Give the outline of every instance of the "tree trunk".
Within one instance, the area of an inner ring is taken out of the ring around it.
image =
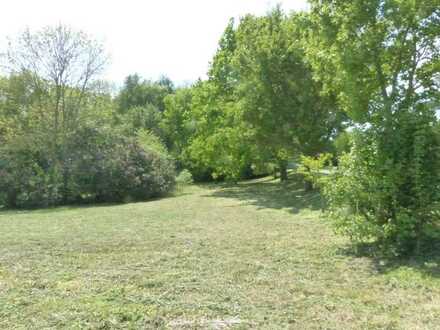
[[[15,208],[17,205],[17,191],[14,189],[12,189],[7,192],[7,198],[6,203],[8,208]]]
[[[305,192],[309,192],[313,190],[313,184],[309,179],[308,181],[307,176],[311,177],[311,170],[307,165],[304,166],[308,174],[303,177],[304,184],[304,188]]]
[[[313,190],[313,186],[311,182],[307,180],[304,180],[304,190],[307,192],[309,192]]]
[[[59,161],[61,174],[62,178],[62,185],[61,190],[62,204],[68,204],[70,198],[69,183],[69,179],[70,173],[69,168],[69,164],[67,152],[65,144],[66,144],[66,140],[65,136],[62,140],[62,145],[58,148],[60,148],[58,153],[59,157]]]
[[[287,161],[285,160],[282,160],[280,161],[279,162],[280,181],[283,182],[284,182],[288,180],[287,167]]]
[[[62,188],[62,202],[64,205],[68,204],[70,195],[69,193],[69,189],[68,185],[69,181],[69,173],[66,165],[63,161],[62,168],[63,185]]]

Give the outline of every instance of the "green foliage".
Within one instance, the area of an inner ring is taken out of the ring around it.
[[[168,156],[166,151],[154,135],[147,132],[139,132],[139,137],[125,137],[117,133],[116,129],[110,128],[97,129],[93,128],[84,128],[80,135],[85,139],[82,146],[78,148],[77,153],[79,161],[72,164],[71,176],[74,188],[71,193],[76,199],[103,202],[117,202],[129,200],[144,200],[149,198],[162,196],[173,188],[175,175],[173,162]]]
[[[311,184],[314,188],[318,188],[322,185],[323,177],[323,172],[329,165],[333,155],[326,153],[319,155],[315,157],[301,155],[300,160],[300,165],[296,171],[303,176],[305,180]]]
[[[326,98],[320,95],[320,85],[312,79],[312,72],[306,60],[304,50],[302,46],[302,35],[298,32],[302,27],[300,18],[295,15],[287,19],[280,9],[275,9],[265,17],[246,16],[242,21],[237,30],[237,47],[235,61],[236,69],[238,73],[238,92],[244,120],[251,128],[252,138],[258,146],[258,152],[269,160],[277,163],[284,172],[288,157],[299,153],[313,155],[323,151],[337,126],[337,122],[335,113],[336,107],[331,97]]]
[[[165,138],[171,154],[176,160],[178,166],[182,168],[187,164],[188,160],[187,149],[191,138],[195,131],[196,127],[192,114],[192,100],[193,90],[190,88],[183,88],[176,90],[175,94],[170,94],[164,99],[165,109],[161,126],[164,132]]]
[[[173,161],[168,157],[165,149],[152,134],[139,133],[139,138],[126,138],[117,134],[116,130],[108,128],[83,127],[65,141],[63,147],[69,150],[69,161],[63,163],[60,157],[50,157],[51,153],[44,144],[36,145],[34,136],[25,137],[35,143],[25,143],[18,140],[2,149],[0,168],[0,185],[3,189],[3,201],[5,206],[22,208],[37,207],[44,207],[74,202],[119,202],[129,200],[144,200],[149,198],[162,196],[173,188],[175,177]]]
[[[336,226],[339,231],[347,234],[356,241],[367,241],[374,239],[390,252],[395,253],[411,252],[419,248],[423,241],[434,235],[438,229],[440,210],[440,173],[438,169],[440,165],[440,134],[433,129],[433,117],[422,113],[413,114],[401,114],[395,132],[398,137],[398,145],[390,145],[390,141],[384,139],[380,130],[374,127],[363,131],[358,131],[354,136],[353,147],[350,153],[341,156],[338,169],[326,182],[324,192],[329,204],[329,214],[335,221]]]
[[[194,87],[191,112],[193,121],[197,123],[189,144],[187,150],[187,161],[184,165],[193,172],[195,178],[202,176],[208,170],[209,175],[215,179],[224,178],[234,180],[239,179],[245,168],[249,166],[250,151],[252,147],[248,138],[248,130],[244,129],[243,123],[240,119],[239,107],[237,103],[226,100],[219,95],[216,84],[210,81],[200,83]]]
[[[175,179],[174,166],[172,161],[160,154],[143,149],[133,141],[128,141],[121,145],[117,145],[114,151],[112,149],[112,161],[103,164],[110,167],[104,166],[100,174],[105,178],[108,173],[107,182],[100,189],[101,194],[95,197],[100,201],[111,201],[144,200],[163,196],[173,188]]]
[[[340,157],[338,171],[325,190],[330,206],[330,214],[336,221],[338,228],[357,240],[375,239],[385,248],[397,253],[417,251],[423,240],[430,236],[438,222],[439,184],[439,137],[434,128],[438,123],[431,105],[438,103],[439,95],[438,66],[440,53],[438,38],[440,31],[438,1],[360,1],[324,1],[312,0],[310,19],[313,28],[308,36],[307,51],[315,75],[323,84],[323,91],[337,93],[340,106],[362,127],[354,140],[351,152]]]
[[[333,142],[333,145],[337,156],[341,156],[345,153],[346,153],[350,152],[352,144],[351,132],[343,131],[337,136]]]
[[[164,98],[173,92],[174,88],[171,81],[167,77],[162,77],[159,81],[155,82],[142,79],[139,75],[135,74],[127,77],[124,82],[124,85],[117,97],[116,101],[118,105],[118,109],[120,113],[125,113],[131,109],[137,107],[145,107],[148,105],[152,105],[157,108],[160,112],[164,112]]]
[[[188,148],[188,158],[190,162],[186,166],[190,169],[197,172],[195,177],[201,177],[208,171],[209,176],[214,179],[223,179],[235,181],[243,177],[251,165],[254,146],[249,138],[251,134],[242,116],[241,106],[236,94],[238,73],[233,63],[236,49],[236,33],[233,20],[231,20],[225,30],[220,40],[218,49],[211,64],[208,74],[208,81],[200,82],[194,86],[193,91],[191,115],[196,127]]]
[[[27,73],[2,79],[0,86],[0,142],[0,205],[23,208],[36,207],[44,207],[69,203],[79,203],[93,201],[119,201],[144,199],[160,196],[171,190],[174,184],[174,164],[161,140],[141,126],[148,126],[143,124],[138,127],[129,121],[123,125],[113,126],[114,110],[113,102],[105,91],[99,90],[83,94],[83,100],[75,115],[75,121],[71,121],[61,130],[55,131],[53,126],[54,112],[46,111],[46,107],[50,109],[50,96],[53,92],[52,85],[39,81],[40,90],[35,90]],[[134,128],[127,134],[127,126]],[[77,92],[72,90],[71,95]]]
[[[165,99],[172,96],[175,91],[172,83],[167,77],[163,77],[156,81],[144,80],[136,74],[134,75],[129,75],[126,79],[123,87],[115,99],[117,109],[116,122],[118,126],[123,126],[125,131],[124,134],[128,136],[135,136],[138,130],[148,130],[164,141],[167,146],[171,147],[172,140],[167,135],[169,131],[164,122],[165,103]]]
[[[158,109],[158,108],[151,104],[144,106],[137,106],[129,109],[122,115],[118,116],[118,121],[121,125],[125,126],[127,135],[131,135],[138,130],[148,130],[154,132],[154,134],[161,137],[165,135],[161,127],[162,119],[163,115]]]
[[[440,32],[438,1],[426,0],[415,1],[405,0],[386,0],[382,1],[372,0],[337,1],[329,0],[311,0],[311,27],[307,42],[308,58],[314,69],[314,75],[324,83],[324,91],[334,91],[338,96],[340,104],[350,115],[355,120],[359,122],[380,121],[390,115],[397,105],[408,107],[415,102],[431,100],[439,97],[439,82],[437,76],[439,69],[439,59],[438,36]]]
[[[176,183],[179,185],[189,185],[194,183],[193,177],[190,171],[186,169],[183,169],[178,175],[176,179]]]
[[[141,147],[145,150],[150,150],[166,157],[168,157],[168,153],[167,149],[165,145],[159,137],[149,130],[142,129],[137,131],[136,135],[137,139],[137,141]]]
[[[51,160],[44,148],[35,137],[16,137],[13,143],[1,146],[0,153],[0,204],[9,207],[34,207],[41,206],[45,207],[55,204],[61,200],[62,178],[60,165],[56,164],[50,165]]]
[[[237,180],[245,177],[249,177],[273,166],[281,172],[281,179],[287,179],[287,160],[298,153],[314,155],[329,148],[330,140],[339,128],[342,119],[337,114],[333,97],[320,95],[320,84],[313,80],[311,69],[307,62],[302,44],[302,36],[299,32],[302,23],[298,16],[286,17],[279,8],[260,18],[250,15],[243,18],[235,28],[233,19],[229,23],[220,40],[218,49],[213,59],[208,73],[209,79],[193,86],[190,97],[186,91],[167,99],[165,115],[165,123],[173,144],[180,162],[182,166],[191,170],[195,177],[201,177],[207,172],[215,179]]]

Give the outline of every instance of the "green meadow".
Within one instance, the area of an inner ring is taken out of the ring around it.
[[[55,208],[31,211],[0,211],[0,329],[51,329],[74,328],[109,329],[372,329],[436,329],[440,327],[440,256],[431,254],[404,260],[376,258],[372,252],[359,250],[356,254],[345,238],[335,235],[320,210],[322,201],[317,193],[305,193],[294,179],[283,185],[269,177],[235,185],[215,184],[188,186],[171,197],[147,202],[118,205]]]

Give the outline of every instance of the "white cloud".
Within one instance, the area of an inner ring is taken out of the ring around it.
[[[306,8],[306,0],[286,0],[282,1],[250,0],[135,0],[15,0],[3,2],[0,16],[1,46],[5,46],[4,39],[9,35],[15,35],[26,27],[37,29],[43,26],[61,23],[83,30],[104,41],[112,59],[104,78],[120,83],[126,75],[136,72],[145,77],[157,78],[161,74],[166,74],[173,80],[179,82],[194,80],[205,75],[209,62],[216,49],[218,40],[230,17],[238,17],[247,13],[262,14],[279,2],[285,10],[297,10]]]

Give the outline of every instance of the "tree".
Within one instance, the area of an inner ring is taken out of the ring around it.
[[[116,99],[121,113],[125,113],[136,107],[145,107],[148,105],[152,105],[157,108],[158,111],[163,112],[164,110],[164,98],[169,94],[173,93],[174,89],[172,82],[166,77],[162,77],[156,82],[142,79],[137,73],[133,75],[130,75],[125,79],[124,84]]]
[[[419,1],[415,2],[406,0],[394,1],[368,0],[370,1],[312,1],[313,34],[309,41],[309,52],[316,75],[325,83],[327,90],[334,89],[338,93],[340,102],[348,113],[359,122],[392,121],[392,115],[400,108],[407,108],[420,102],[424,103],[433,98],[438,98],[440,84],[438,80],[439,64],[439,28],[440,13],[438,1]]]
[[[126,135],[132,135],[139,130],[146,129],[152,132],[156,135],[161,138],[165,138],[165,134],[162,127],[163,113],[159,111],[153,104],[148,104],[142,107],[138,106],[132,108],[125,114],[119,118],[120,124],[126,127]]]
[[[176,90],[175,94],[170,94],[164,99],[165,107],[164,115],[162,123],[163,130],[165,131],[166,140],[169,146],[171,153],[178,162],[179,167],[188,167],[187,158],[187,149],[191,138],[195,131],[196,127],[194,120],[192,117],[192,104],[193,90],[190,88],[182,88]]]
[[[158,83],[138,82],[136,78],[128,82],[127,100],[132,103],[131,94],[141,97],[140,105],[135,103],[123,116],[127,123],[120,125],[115,121],[117,106],[112,97],[107,84],[96,79],[107,61],[102,45],[81,32],[60,25],[54,28],[48,27],[34,33],[28,30],[11,42],[8,50],[2,58],[10,75],[0,78],[0,206],[21,207],[50,206],[74,202],[99,201],[122,201],[127,199],[142,199],[164,195],[174,186],[174,162],[161,142],[151,131],[160,132],[164,97],[175,90],[169,78],[162,77]],[[136,87],[140,87],[140,93],[136,94]],[[134,94],[129,88],[134,84]]]
[[[219,90],[219,94],[224,98],[231,100],[234,100],[234,95],[238,80],[238,74],[233,65],[233,61],[237,46],[237,38],[234,26],[235,22],[234,19],[230,19],[224,32],[220,39],[218,49],[209,68],[208,75],[210,81],[216,85]]]
[[[280,9],[276,8],[270,13],[263,17],[246,16],[241,22],[236,33],[236,48],[234,62],[234,67],[238,76],[237,92],[243,114],[243,119],[251,129],[254,141],[258,146],[258,151],[266,161],[273,161],[277,163],[281,174],[281,180],[287,180],[287,159],[301,154],[314,155],[325,150],[326,145],[334,134],[340,122],[336,107],[332,97],[322,97],[320,93],[321,85],[312,79],[312,71],[306,60],[302,43],[302,37],[299,32],[302,27],[301,15],[294,15],[288,20]]]
[[[323,83],[326,91],[333,91],[338,95],[339,103],[360,126],[356,133],[351,153],[341,158],[341,167],[327,189],[332,214],[338,221],[339,228],[353,236],[363,239],[374,238],[383,243],[390,243],[398,249],[409,251],[420,248],[421,241],[427,236],[438,218],[440,175],[440,141],[434,129],[437,121],[431,104],[439,99],[440,19],[439,1],[380,0],[356,1],[321,1],[313,0],[311,10],[312,32],[309,36],[308,54],[316,75]]]
[[[197,123],[195,132],[189,147],[190,157],[198,168],[204,168],[209,170],[214,178],[224,178],[234,180],[244,177],[251,165],[251,152],[252,146],[249,140],[249,131],[243,120],[237,93],[238,73],[233,64],[237,44],[233,18],[231,19],[219,41],[219,46],[210,65],[207,81],[196,84],[193,89],[192,108],[193,120]]]
[[[288,18],[278,9],[263,17],[245,16],[236,27],[234,20],[230,20],[219,42],[219,46],[208,71],[208,80],[195,84],[192,89],[191,104],[185,106],[185,126],[193,127],[184,153],[195,169],[208,169],[215,178],[224,178],[236,180],[252,173],[266,173],[274,162],[280,169],[282,181],[287,179],[287,159],[302,154],[315,155],[326,150],[332,137],[336,134],[341,123],[341,117],[336,109],[334,97],[320,95],[321,85],[313,80],[311,69],[306,60],[300,30],[303,23],[299,14]],[[179,106],[170,102],[170,115]]]
[[[55,27],[46,27],[37,32],[32,32],[28,29],[16,39],[11,41],[5,57],[7,69],[13,74],[26,73],[32,78],[33,86],[36,90],[46,90],[45,81],[49,84],[50,92],[44,96],[50,100],[50,110],[53,114],[53,133],[56,140],[61,129],[65,129],[74,124],[81,108],[86,100],[85,96],[94,81],[104,68],[107,61],[107,57],[101,44],[80,31],[76,31],[64,25],[59,25]]]
[[[139,75],[135,74],[127,77],[122,88],[116,98],[116,102],[118,109],[118,113],[117,119],[118,123],[126,126],[126,135],[134,134],[139,130],[146,129],[152,132],[163,140],[167,139],[162,122],[165,109],[165,98],[174,93],[174,87],[172,81],[168,78],[163,76],[156,82],[142,79]]]
[[[33,112],[38,115],[35,122],[40,129],[45,129],[50,135],[46,142],[47,152],[50,162],[61,168],[64,183],[62,188],[65,201],[69,198],[68,184],[69,178],[69,163],[71,159],[65,143],[78,127],[82,113],[87,108],[94,83],[105,66],[107,59],[101,44],[84,33],[62,25],[54,27],[46,27],[36,32],[26,31],[11,41],[8,50],[3,58],[7,69],[14,76],[26,77],[26,91],[38,97],[32,101]],[[23,130],[23,134],[32,134],[32,129]]]
[[[163,87],[164,87],[168,94],[172,94],[175,90],[175,88],[174,84],[170,78],[164,75],[163,75],[158,79],[157,84]]]
[[[192,137],[188,148],[189,156],[194,167],[199,172],[209,171],[213,179],[224,178],[235,181],[244,177],[249,168],[252,163],[252,155],[258,155],[249,137],[249,130],[242,118],[238,102],[224,98],[219,92],[218,85],[214,82],[209,80],[204,82],[201,82],[194,87],[192,102],[192,118],[196,124],[196,128]]]

